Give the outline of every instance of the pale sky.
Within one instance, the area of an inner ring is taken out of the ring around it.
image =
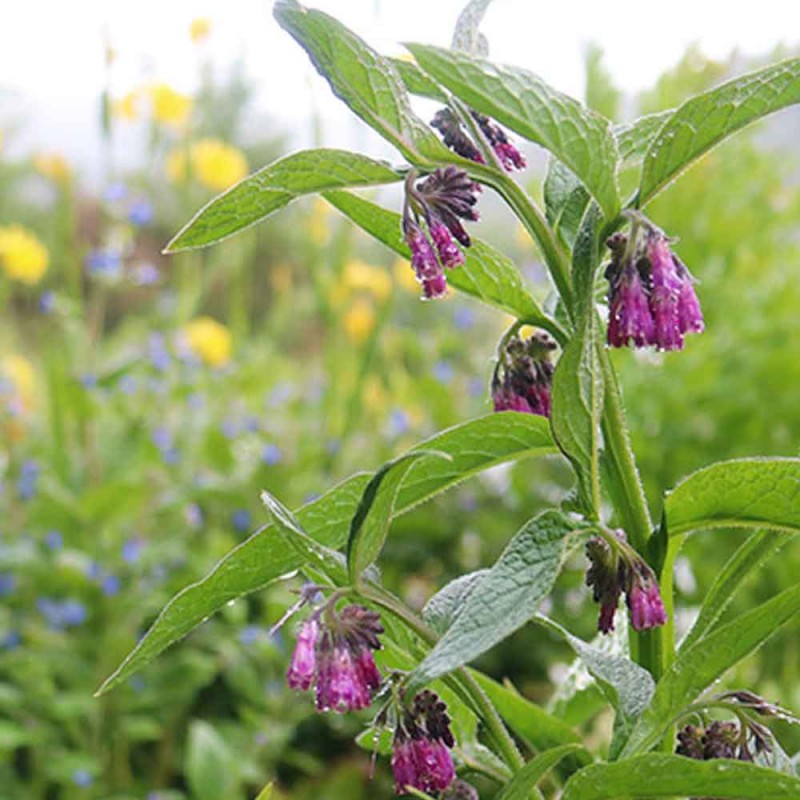
[[[215,27],[206,46],[218,64],[243,54],[248,73],[258,88],[259,104],[293,131],[308,117],[312,93],[326,121],[326,144],[341,145],[357,128],[310,66],[305,54],[272,20],[270,0],[69,0],[0,0],[4,12],[0,35],[0,88],[17,90],[15,97],[0,96],[0,125],[8,122],[9,110],[23,122],[26,146],[58,149],[81,159],[90,153],[96,137],[96,101],[103,85],[102,30],[107,29],[117,54],[112,86],[117,96],[149,79],[163,80],[182,90],[192,90],[197,75],[198,51],[189,43],[188,26],[193,17],[208,16]],[[712,57],[725,57],[734,47],[746,54],[762,54],[781,42],[791,45],[800,42],[800,0],[761,0],[757,3],[680,0],[658,3],[635,0],[561,0],[554,2],[494,0],[482,27],[490,42],[492,59],[529,68],[561,90],[579,96],[583,89],[583,51],[590,40],[602,45],[608,66],[618,86],[631,93],[648,87],[664,69],[674,64],[693,41]],[[447,46],[463,0],[317,0],[310,4],[337,16],[383,53],[402,53],[400,42],[413,40]]]

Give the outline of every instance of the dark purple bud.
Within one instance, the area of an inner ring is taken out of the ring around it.
[[[525,413],[535,413],[528,401],[525,397],[516,393],[511,386],[498,385],[497,388],[493,387],[492,394],[493,407],[495,412],[506,411],[515,411]]]
[[[706,728],[703,737],[703,756],[704,760],[723,758],[733,759],[737,757],[737,747],[741,741],[741,735],[736,723],[715,721]]]
[[[446,107],[436,112],[430,125],[440,132],[445,145],[459,155],[467,159],[480,163],[484,163],[484,158],[476,146],[463,130],[459,121],[451,110]]]
[[[551,386],[554,369],[551,359],[552,352],[556,346],[552,339],[544,332],[536,332],[528,340],[523,340],[516,336],[510,338],[506,343],[498,363],[492,383],[492,400],[495,411],[512,410],[549,417],[551,408]]]
[[[691,725],[686,725],[677,735],[678,743],[675,750],[676,754],[691,758],[698,760],[704,760],[704,729]]]
[[[303,623],[300,630],[287,674],[287,682],[291,689],[308,690],[313,682],[316,670],[317,659],[316,654],[316,647],[319,637],[319,626],[316,620],[312,618]]]
[[[521,170],[527,166],[525,158],[509,140],[504,130],[485,115],[472,111],[472,116],[478,123],[482,131],[504,168],[508,171],[515,169]]]
[[[614,620],[620,597],[624,590],[628,570],[624,562],[605,540],[599,537],[593,537],[586,543],[586,554],[590,564],[585,580],[586,585],[593,589],[593,599],[600,604],[601,608],[598,623],[598,630],[606,635],[614,630]]]
[[[450,786],[441,796],[441,800],[480,800],[478,792],[473,786],[462,780],[458,779],[453,782]]]

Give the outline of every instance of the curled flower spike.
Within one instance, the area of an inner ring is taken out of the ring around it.
[[[431,122],[432,127],[439,131],[446,146],[463,157],[478,163],[485,163],[485,159],[476,145],[464,131],[460,122],[451,109],[446,107],[437,112]],[[526,159],[510,141],[506,133],[488,117],[475,111],[470,111],[471,115],[476,122],[503,167],[508,171],[524,169],[527,165]]]
[[[350,605],[337,612],[332,608],[324,609],[302,624],[287,674],[288,687],[305,691],[314,688],[317,710],[322,711],[332,710],[339,713],[367,708],[371,703],[373,694],[380,686],[382,680],[372,653],[381,647],[378,636],[383,630],[377,613],[358,605]]]
[[[587,542],[586,551],[590,564],[586,577],[586,585],[593,588],[593,598],[601,607],[597,630],[603,633],[614,631],[614,620],[620,596],[624,593],[629,611],[631,625],[637,631],[647,630],[665,624],[667,619],[656,578],[651,569],[637,553],[628,546],[623,531],[614,531],[615,539],[612,544],[606,538],[594,537]]]
[[[494,411],[512,410],[549,417],[551,402],[550,393],[554,368],[551,358],[551,353],[556,347],[555,342],[544,332],[536,332],[527,341],[514,336],[507,340],[501,352],[492,382],[491,391]]]
[[[685,726],[677,735],[678,743],[675,750],[676,754],[698,760],[712,760],[722,758],[752,762],[755,759],[747,738],[752,738],[752,744],[757,754],[772,752],[771,732],[762,725],[751,721],[740,726],[732,722],[714,721],[705,728],[692,725]]]
[[[478,215],[473,207],[476,202],[476,186],[462,170],[451,166],[435,171],[414,186],[415,174],[411,172],[406,181],[406,198],[402,223],[404,238],[411,252],[411,262],[417,279],[422,285],[424,299],[433,299],[445,296],[447,292],[445,269],[453,269],[464,263],[464,255],[454,239],[464,247],[470,247],[471,241],[460,220],[478,220]],[[422,225],[423,221],[427,228],[427,234]]]
[[[410,787],[425,792],[443,792],[449,788],[455,779],[455,770],[450,750],[455,744],[450,728],[450,719],[446,711],[446,706],[435,693],[425,689],[415,697],[410,709],[404,709],[398,722],[393,742],[392,765],[396,794],[404,795]]]
[[[670,249],[670,240],[659,230],[641,217],[635,217],[630,237],[617,233],[606,242],[613,256],[605,274],[609,282],[609,318],[607,336],[608,344],[613,347],[632,345],[638,348],[654,345],[660,350],[679,350],[684,347],[684,334],[703,332],[704,322],[698,299],[694,289],[694,280],[686,267]]]

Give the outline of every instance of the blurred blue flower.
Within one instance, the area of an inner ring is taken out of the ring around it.
[[[93,784],[94,779],[91,773],[85,769],[76,769],[72,775],[72,780],[75,785],[81,787],[87,787]]]
[[[439,383],[446,384],[452,381],[454,374],[454,370],[451,362],[443,360],[438,360],[433,368],[433,374],[435,378]]]
[[[394,408],[390,413],[387,426],[389,436],[396,437],[405,434],[410,429],[410,418],[406,411],[400,408]]]
[[[161,274],[157,266],[150,262],[143,262],[134,266],[133,275],[135,283],[140,286],[151,286],[157,284],[160,279]]]
[[[50,628],[54,630],[60,630],[81,625],[86,621],[88,614],[86,607],[79,601],[71,599],[60,602],[44,597],[37,600],[36,605],[37,609],[45,618]]]
[[[309,492],[303,499],[303,503],[304,505],[312,502],[316,500],[321,496],[319,492]]]
[[[91,373],[84,373],[80,376],[79,380],[84,389],[92,389],[96,388],[97,384],[97,378],[95,374]]]
[[[223,435],[226,438],[230,440],[235,438],[241,432],[240,423],[236,420],[231,418],[227,418],[220,424],[220,429]]]
[[[283,406],[291,397],[293,392],[293,385],[289,382],[281,382],[274,387],[268,398],[268,404],[273,407]]]
[[[154,209],[152,204],[146,199],[140,198],[132,202],[128,211],[128,221],[132,224],[140,227],[145,226],[151,223],[154,217]]]
[[[184,516],[188,525],[193,528],[200,528],[203,524],[203,515],[202,510],[197,503],[191,503],[186,506],[184,510]]]
[[[45,545],[51,550],[55,551],[60,550],[63,546],[63,537],[59,530],[51,530],[46,533],[45,538]]]
[[[37,462],[32,459],[27,459],[22,463],[16,489],[21,500],[28,500],[35,496],[37,489],[37,485],[39,473],[39,467]]]
[[[54,310],[56,297],[54,292],[51,290],[47,290],[42,293],[39,298],[38,305],[39,311],[44,314],[49,314]]]
[[[473,377],[468,381],[468,392],[470,396],[479,397],[488,393],[487,385],[484,379]]]
[[[234,528],[237,532],[243,533],[249,531],[251,526],[251,514],[249,510],[245,509],[239,509],[234,511],[231,517],[231,521]]]
[[[139,561],[143,552],[146,543],[140,536],[126,540],[123,545],[121,553],[124,561],[129,564],[133,564]]]
[[[161,451],[169,449],[173,446],[173,437],[171,431],[167,428],[163,426],[158,426],[152,430],[152,440],[154,445]]]
[[[198,392],[194,392],[187,397],[187,403],[188,407],[194,410],[198,410],[203,407],[204,401],[203,396]]]
[[[165,338],[163,334],[156,332],[150,334],[148,341],[148,356],[153,367],[160,371],[166,371],[169,367],[171,363],[171,357],[167,347]]]
[[[19,632],[15,630],[11,630],[0,637],[0,649],[5,650],[13,650],[20,646],[21,640]]]
[[[107,202],[114,203],[123,200],[127,195],[127,187],[122,182],[115,182],[106,187],[104,194],[104,197]]]
[[[468,307],[460,306],[455,309],[454,316],[454,322],[457,329],[462,330],[469,330],[475,325],[475,315],[473,310]]]
[[[101,588],[104,595],[110,597],[115,596],[120,592],[121,586],[121,582],[120,577],[112,573],[108,573],[102,577],[101,584]]]
[[[131,395],[135,393],[138,387],[138,382],[135,375],[127,374],[120,378],[118,384],[118,388],[121,393],[127,395]]]
[[[238,637],[241,644],[245,646],[250,646],[255,644],[266,636],[263,628],[255,625],[248,625],[241,630]]]
[[[128,684],[132,690],[136,692],[140,692],[146,688],[147,683],[143,677],[139,675],[135,675],[128,679]]]
[[[255,433],[259,431],[261,427],[261,421],[256,415],[250,415],[246,418],[244,426],[245,430],[251,433]]]
[[[91,251],[85,260],[85,266],[88,272],[93,275],[102,276],[110,278],[116,278],[120,276],[122,272],[122,256],[118,251],[96,249]]]
[[[98,561],[93,560],[89,564],[86,570],[87,577],[91,580],[96,581],[100,581],[103,575],[103,571],[101,566]]]
[[[17,580],[15,575],[8,573],[0,573],[0,597],[7,596],[13,593],[16,587]]]
[[[269,443],[264,446],[261,453],[261,459],[264,464],[268,466],[276,465],[282,461],[283,457],[282,451],[275,443]]]
[[[338,438],[334,438],[326,441],[325,446],[325,451],[330,455],[336,455],[340,451],[341,447],[341,442]]]

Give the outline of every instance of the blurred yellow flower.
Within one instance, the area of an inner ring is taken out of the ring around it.
[[[330,215],[330,207],[327,202],[317,196],[314,201],[310,218],[308,223],[309,235],[312,241],[318,245],[322,245],[326,243],[329,237],[330,231],[328,220]]]
[[[248,167],[244,154],[236,148],[216,139],[206,138],[193,143],[189,149],[189,155],[192,176],[205,186],[216,191],[223,191],[239,181],[247,175]],[[165,167],[168,178],[174,182],[186,181],[186,150],[179,149],[173,151],[168,155]]]
[[[138,106],[139,100],[139,92],[135,91],[130,91],[121,98],[113,101],[112,106],[112,114],[117,117],[127,121],[133,121],[139,118],[139,110]]]
[[[414,270],[409,261],[404,259],[399,258],[394,261],[392,269],[394,277],[395,283],[405,290],[415,293],[419,293],[421,287],[416,279]]]
[[[343,282],[352,291],[367,291],[380,300],[386,300],[391,293],[392,287],[392,281],[385,270],[354,258],[346,264],[344,271]]]
[[[210,19],[205,17],[199,17],[192,20],[189,30],[191,40],[195,43],[199,43],[208,37],[212,27]]]
[[[183,333],[187,343],[192,352],[206,364],[213,367],[223,366],[230,361],[232,350],[232,339],[231,334],[227,327],[212,318],[203,316],[188,323],[184,328]]]
[[[49,266],[49,252],[43,243],[33,234],[21,226],[13,225],[0,227],[0,264],[8,277],[29,285],[33,285],[39,282]]]
[[[292,288],[293,280],[293,269],[291,265],[284,263],[280,263],[272,266],[269,275],[271,288],[277,294],[282,294],[287,292]]]
[[[0,359],[0,387],[4,395],[10,395],[15,409],[24,412],[28,412],[34,407],[36,385],[34,369],[29,360],[19,354],[9,354]]]
[[[375,375],[371,375],[365,382],[364,385],[362,398],[364,407],[368,412],[375,413],[380,413],[385,410],[387,402],[387,395],[385,390],[379,379]]]
[[[187,123],[191,113],[193,103],[192,98],[187,95],[177,92],[168,85],[163,83],[151,85],[148,90],[154,119],[159,122],[176,127],[182,127]]]
[[[61,153],[52,152],[54,153],[41,153],[34,156],[33,161],[34,168],[42,175],[57,183],[66,183],[71,175],[71,168],[69,163]]]
[[[364,297],[358,297],[353,303],[343,317],[343,326],[346,333],[351,340],[357,343],[361,343],[365,341],[375,326],[376,318],[374,309],[370,301]]]

